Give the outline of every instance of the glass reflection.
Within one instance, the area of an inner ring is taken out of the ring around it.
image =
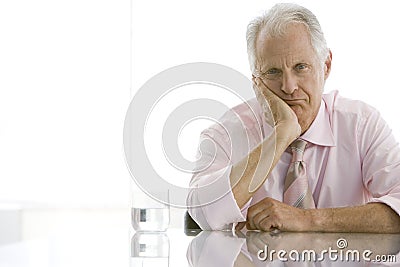
[[[158,232],[136,232],[131,241],[131,262],[130,267],[153,267],[151,266],[160,267],[169,267],[169,252],[170,248],[168,236],[164,233]]]

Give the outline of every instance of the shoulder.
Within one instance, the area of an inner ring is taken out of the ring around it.
[[[261,117],[260,114],[261,109],[255,97],[249,100],[241,103],[235,106],[227,111],[219,118],[218,122],[224,124],[235,124],[240,123],[247,127],[251,127],[255,124],[257,124]]]
[[[233,117],[232,116],[236,119],[235,120],[239,121],[245,125],[247,127],[254,127],[254,125],[256,125],[260,124],[261,120],[261,108],[256,98],[253,98],[240,104],[234,107],[223,116]]]
[[[356,146],[355,147],[360,150],[360,157],[366,153],[361,147],[369,147],[375,138],[383,131],[389,130],[386,123],[381,116],[377,109],[362,101],[346,98],[339,95],[337,91],[324,95],[324,100],[327,106],[332,132],[338,144],[341,144],[348,148]]]
[[[221,116],[216,123],[215,123],[204,132],[208,133],[211,131],[217,132],[224,135],[231,133],[237,133],[244,130],[247,132],[261,133],[262,129],[263,122],[262,120],[261,107],[260,107],[256,98],[251,99],[237,105],[230,109]]]
[[[323,95],[324,102],[326,103],[327,109],[331,118],[338,118],[350,120],[363,120],[367,119],[373,115],[378,115],[379,113],[375,108],[368,104],[360,100],[356,100],[344,97],[340,95],[338,91],[333,91]]]

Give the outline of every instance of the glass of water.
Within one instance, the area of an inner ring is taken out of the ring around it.
[[[163,191],[151,192],[149,195],[144,192],[139,190],[137,190],[132,193],[132,207],[131,211],[132,223],[133,228],[137,231],[166,231],[168,228],[170,220],[169,199],[169,190]]]

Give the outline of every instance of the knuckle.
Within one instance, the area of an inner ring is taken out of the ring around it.
[[[276,223],[278,220],[278,216],[275,214],[271,214],[269,219],[273,222]]]
[[[272,218],[268,218],[264,220],[260,223],[260,225],[259,229],[265,231],[269,231],[273,226],[273,220],[270,219]]]
[[[263,217],[264,217],[262,213],[257,214],[253,219],[253,222],[257,225],[262,221]]]

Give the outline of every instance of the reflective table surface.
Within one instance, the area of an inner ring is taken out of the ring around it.
[[[272,233],[250,231],[246,232],[202,232],[194,238],[188,247],[187,257],[189,266],[311,266],[400,266],[400,235],[384,234],[327,233],[283,233],[276,232]]]
[[[136,267],[155,266],[159,267],[168,266],[178,267],[189,266],[309,266],[400,266],[400,235],[396,234],[306,233],[272,233],[249,231],[236,232],[222,231],[190,231],[179,228],[170,228],[165,232],[136,232],[132,229],[129,210],[111,210],[100,211],[88,210],[75,210],[25,211],[21,213],[5,212],[0,219],[0,267],[37,267],[124,266]]]

